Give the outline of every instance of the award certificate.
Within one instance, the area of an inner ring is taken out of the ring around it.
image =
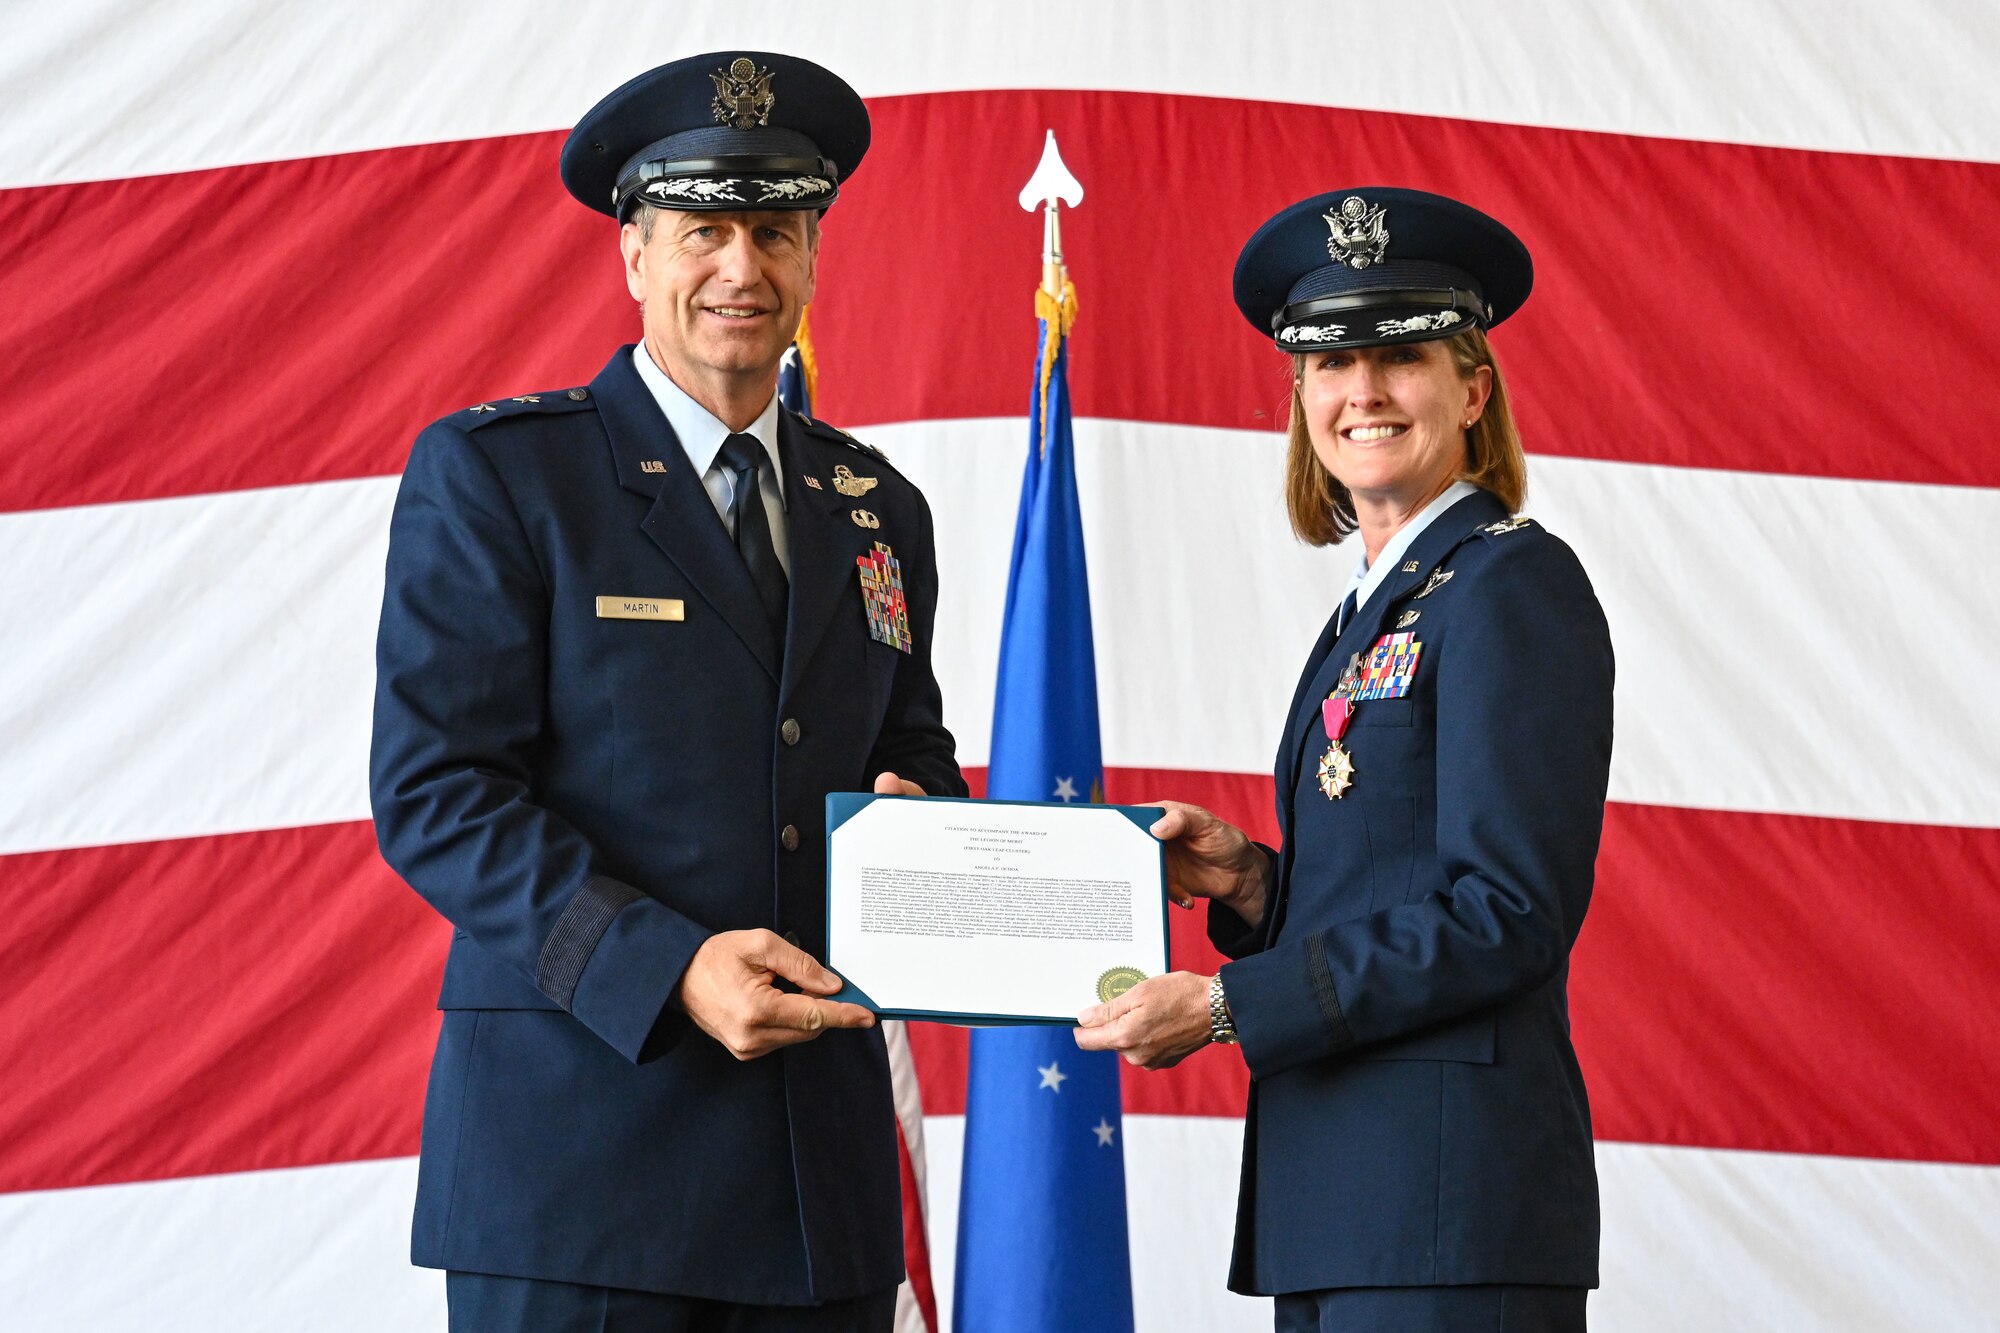
[[[847,983],[838,998],[862,1004],[885,1016],[981,1024],[1074,1024],[1078,1012],[1168,969],[1164,848],[1147,830],[1161,815],[1159,808],[833,794],[828,796],[828,966]]]

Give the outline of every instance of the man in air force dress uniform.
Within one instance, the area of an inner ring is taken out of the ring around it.
[[[820,218],[867,150],[869,118],[852,88],[816,64],[766,52],[725,52],[679,61],[634,78],[589,111],[562,149],[562,180],[579,200],[618,219],[628,287],[642,307],[644,343],[618,349],[592,383],[479,403],[429,426],[415,443],[395,509],[380,633],[371,792],[384,857],[455,926],[440,1003],[445,1015],[426,1099],[413,1260],[445,1269],[454,1329],[887,1330],[902,1266],[897,1152],[885,1047],[866,1009],[824,1000],[839,984],[824,968],[824,795],[837,789],[963,795],[930,658],[936,592],[932,520],[921,494],[875,451],[777,404],[779,362],[813,293]]]

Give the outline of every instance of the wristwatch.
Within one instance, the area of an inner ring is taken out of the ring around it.
[[[1211,1021],[1211,1040],[1221,1044],[1237,1044],[1238,1038],[1226,1000],[1222,979],[1218,975],[1211,978],[1209,986],[1209,1006]]]

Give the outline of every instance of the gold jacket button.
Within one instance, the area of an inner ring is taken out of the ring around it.
[[[801,735],[801,728],[796,719],[788,718],[783,721],[780,730],[781,739],[788,745],[797,745]]]
[[[800,844],[800,836],[795,826],[787,824],[782,830],[780,836],[780,843],[786,851],[796,851]]]

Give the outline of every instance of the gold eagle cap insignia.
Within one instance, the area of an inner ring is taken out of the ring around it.
[[[879,484],[877,478],[856,476],[845,464],[835,466],[833,483],[836,490],[844,496],[860,498]]]
[[[768,68],[761,70],[748,57],[738,57],[724,69],[713,72],[710,76],[716,91],[710,107],[714,117],[721,124],[739,129],[766,126],[776,101],[771,86],[774,75]]]

